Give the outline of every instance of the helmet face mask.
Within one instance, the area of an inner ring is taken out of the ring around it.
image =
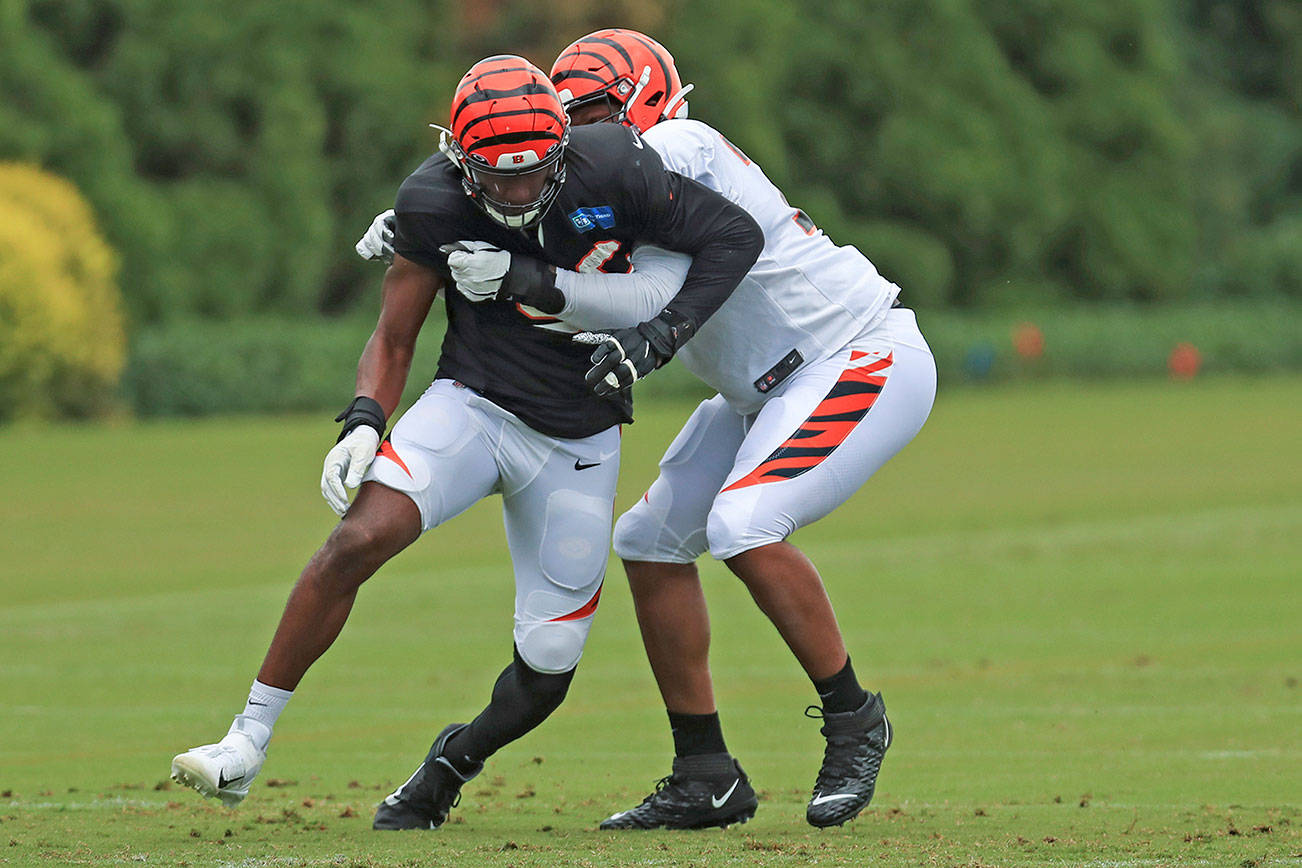
[[[564,50],[553,65],[551,79],[575,124],[617,122],[643,133],[662,120],[687,116],[686,95],[693,86],[682,86],[672,57],[663,46],[641,33],[624,29],[609,29],[594,32],[577,40]],[[592,106],[607,105],[610,110],[603,115]]]
[[[569,135],[569,121],[557,94],[544,74],[523,58],[505,55],[488,58],[474,65],[462,79],[453,100],[450,128],[443,128],[439,149],[461,169],[464,192],[492,219],[507,228],[526,229],[541,221],[558,195],[565,178],[564,154]]]
[[[611,96],[608,90],[598,90],[584,97],[576,98],[564,104],[574,126],[611,122],[623,124],[626,118],[626,109],[624,104]]]
[[[563,148],[558,146],[544,161],[524,170],[516,171],[501,171],[483,164],[476,157],[468,161],[463,177],[463,185],[471,197],[496,221],[511,228],[527,228],[539,221],[559,194],[565,175]]]

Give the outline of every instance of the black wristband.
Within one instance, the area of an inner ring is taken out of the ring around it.
[[[382,436],[386,428],[387,420],[382,407],[378,402],[368,396],[356,396],[347,408],[336,417],[334,421],[344,423],[343,428],[337,440],[338,443],[353,430],[359,426],[366,425],[372,427]]]
[[[695,324],[689,317],[666,308],[654,318],[639,325],[637,330],[648,342],[657,356],[657,367],[663,366],[695,333]]]
[[[510,267],[504,277],[499,297],[529,305],[547,314],[559,314],[564,307],[565,297],[555,285],[555,271],[553,267],[542,261],[529,256],[511,253]]]

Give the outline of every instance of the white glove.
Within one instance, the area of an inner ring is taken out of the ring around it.
[[[511,265],[511,254],[488,242],[465,240],[444,247],[448,255],[448,265],[458,291],[472,302],[483,302],[497,298]]]
[[[323,496],[332,509],[341,517],[346,513],[350,505],[346,489],[357,489],[376,455],[380,440],[380,433],[369,425],[359,425],[350,432],[328,452],[325,460],[321,484]]]
[[[355,246],[357,253],[363,258],[369,260],[381,260],[387,263],[392,263],[394,255],[395,213],[390,209],[377,215],[368,229]]]

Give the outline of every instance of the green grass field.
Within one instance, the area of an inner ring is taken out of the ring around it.
[[[166,781],[172,754],[219,737],[241,705],[293,578],[334,522],[317,491],[321,458],[336,429],[326,418],[263,418],[101,427],[10,428],[0,432],[6,490],[0,508],[0,856],[3,864],[300,865],[920,865],[1241,866],[1302,865],[1302,379],[1040,385],[944,393],[920,438],[837,513],[794,538],[821,567],[861,676],[887,697],[896,735],[873,805],[853,825],[819,832],[804,824],[803,808],[822,753],[816,722],[801,715],[814,693],[768,623],[720,563],[703,565],[714,618],[713,664],[726,734],[762,796],[755,820],[724,832],[599,834],[598,819],[638,801],[668,769],[671,745],[617,564],[569,700],[544,726],[494,757],[441,831],[381,835],[369,829],[373,805],[415,766],[442,725],[476,713],[510,652],[511,583],[497,502],[487,502],[422,540],[371,580],[340,640],[307,677],[280,723],[268,763],[247,802],[231,811]],[[640,423],[626,430],[620,506],[639,496],[687,405],[644,406]]]

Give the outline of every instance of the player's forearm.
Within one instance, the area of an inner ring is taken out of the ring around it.
[[[675,176],[675,207],[665,224],[664,235],[656,240],[674,249],[694,253],[693,261],[682,287],[667,306],[677,314],[690,320],[696,330],[725,302],[759,257],[764,245],[763,230],[744,209],[698,183],[682,176]]]
[[[365,347],[359,361],[356,382],[356,394],[372,398],[379,403],[388,418],[396,411],[410,369],[417,337],[433,300],[441,286],[441,278],[431,269],[397,254],[384,277],[380,315],[375,329]]]
[[[398,406],[411,366],[414,348],[391,340],[377,330],[368,341],[359,360],[355,394],[373,398],[383,407],[386,417],[391,417]]]
[[[682,286],[692,262],[691,256],[644,245],[637,248],[631,259],[633,270],[626,274],[597,272],[577,273],[561,269],[556,271],[556,285],[565,298],[565,305],[558,315],[563,320],[579,328],[595,330],[633,326],[654,316],[661,311]]]

